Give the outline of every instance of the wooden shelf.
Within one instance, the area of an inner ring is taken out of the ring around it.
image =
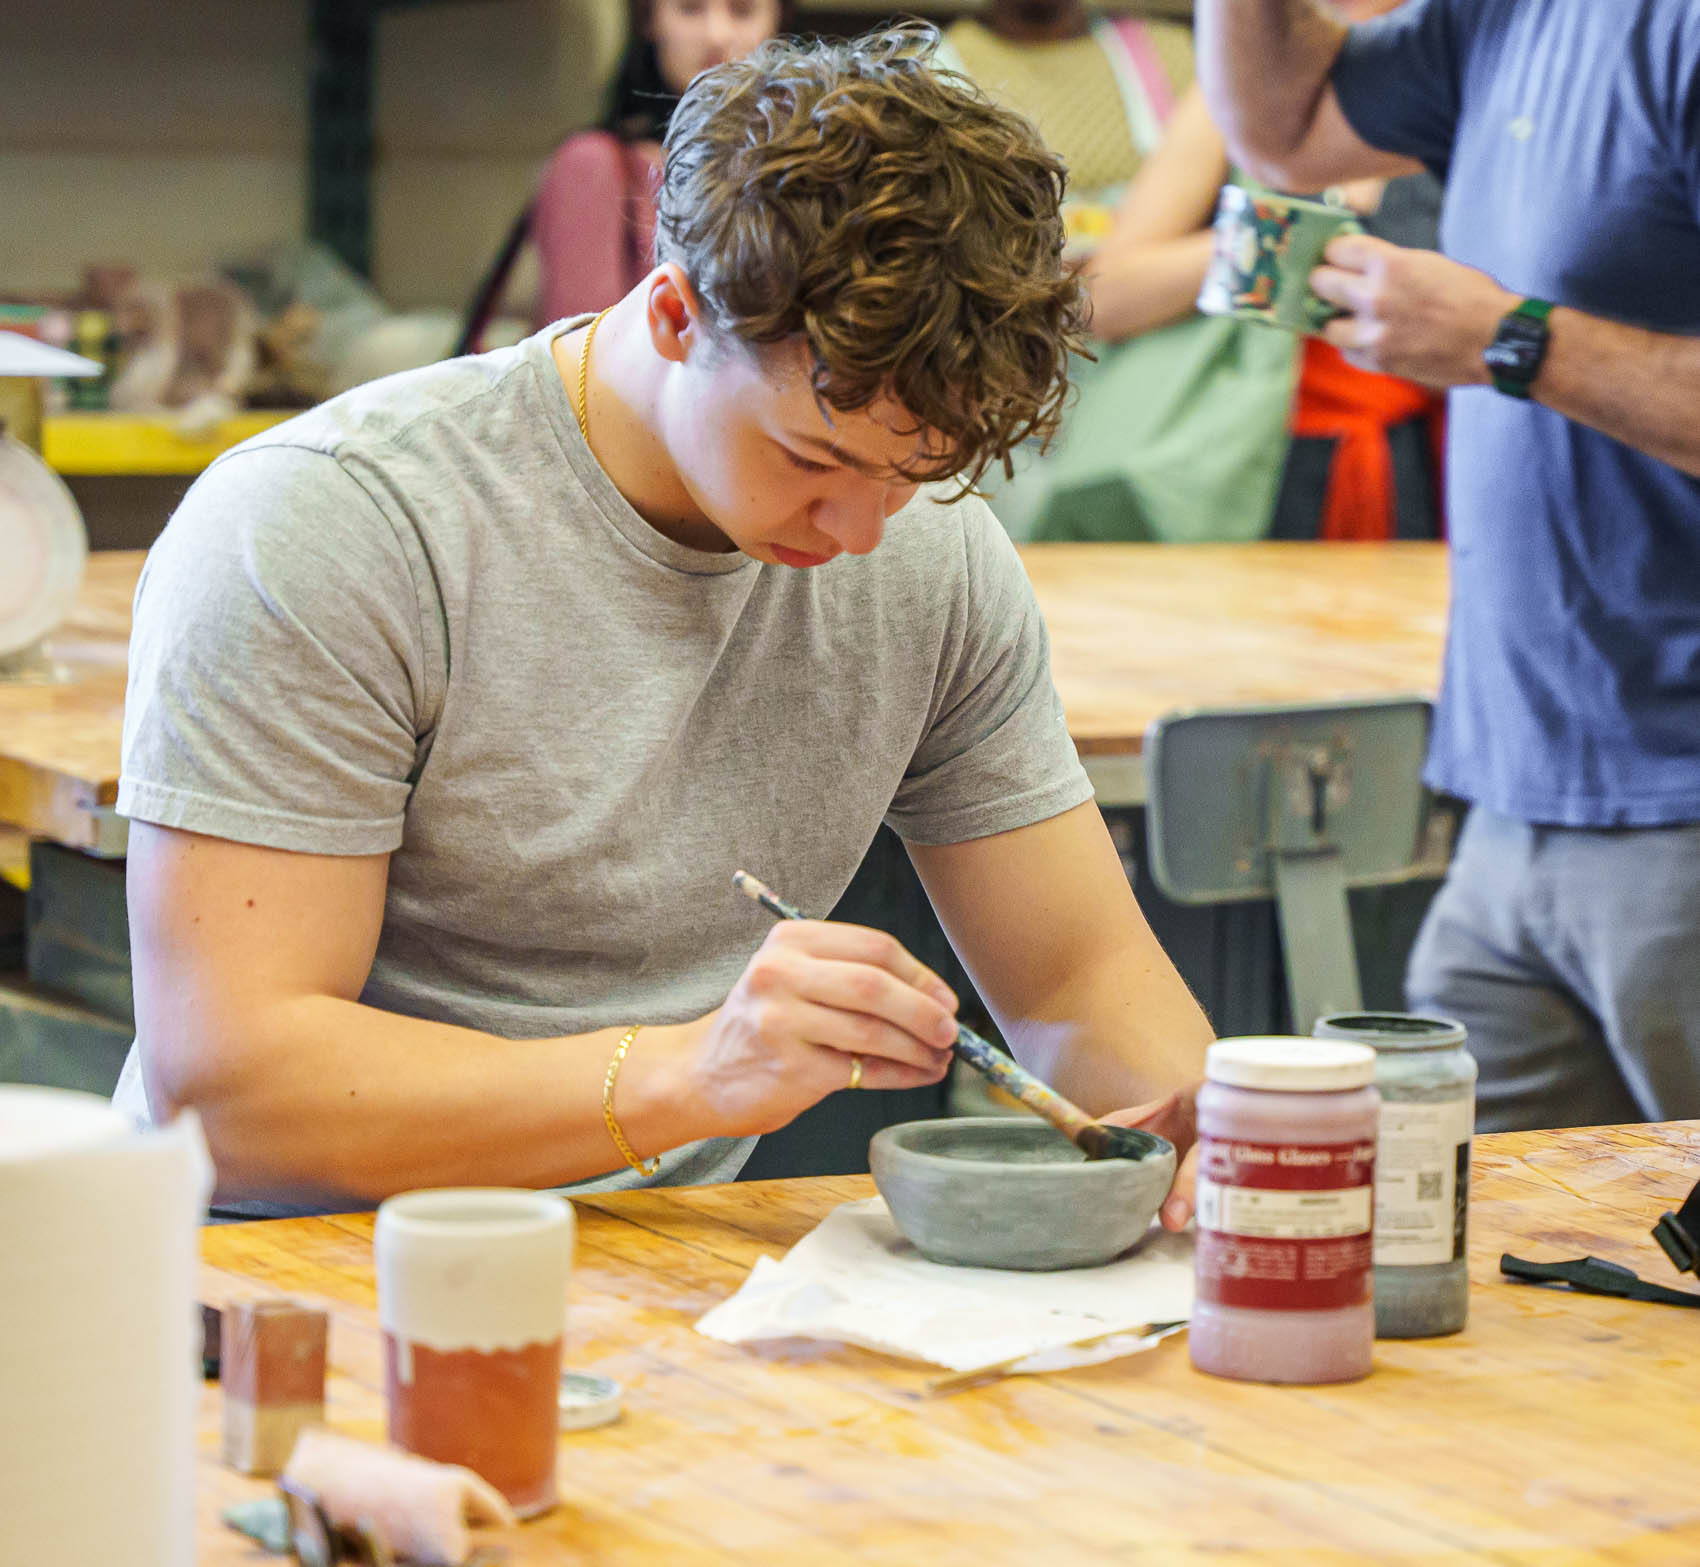
[[[292,416],[294,410],[249,411],[220,422],[207,437],[187,440],[164,418],[101,412],[65,413],[44,417],[42,431],[42,456],[49,466],[62,475],[79,476],[142,475],[195,475],[224,450]]]

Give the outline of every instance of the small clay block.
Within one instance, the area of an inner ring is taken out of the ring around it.
[[[223,1391],[223,1456],[226,1464],[244,1474],[269,1477],[283,1471],[302,1427],[323,1422],[328,1320],[324,1312],[285,1299],[234,1304],[224,1310],[221,1335],[221,1380]]]
[[[199,1307],[202,1333],[202,1375],[205,1380],[218,1380],[220,1375],[221,1332],[221,1311],[216,1307],[202,1302]]]

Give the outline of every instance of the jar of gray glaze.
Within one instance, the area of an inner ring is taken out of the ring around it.
[[[1375,1178],[1374,1291],[1377,1337],[1410,1338],[1454,1333],[1464,1327],[1468,1315],[1467,1233],[1468,1188],[1477,1065],[1466,1049],[1466,1028],[1454,1020],[1405,1013],[1357,1013],[1329,1014],[1316,1022],[1314,1036],[1357,1041],[1376,1050],[1376,1086],[1382,1099]]]

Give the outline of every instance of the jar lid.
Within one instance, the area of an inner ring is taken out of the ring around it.
[[[619,1383],[608,1377],[587,1373],[562,1371],[558,1394],[558,1421],[560,1430],[578,1430],[594,1428],[617,1420],[621,1413],[621,1389]]]
[[[1229,1038],[1217,1041],[1207,1049],[1206,1074],[1210,1081],[1230,1086],[1290,1092],[1321,1092],[1356,1088],[1374,1083],[1375,1051],[1359,1043],[1291,1036]]]
[[[1467,1031],[1461,1021],[1441,1016],[1391,1012],[1354,1012],[1330,1014],[1318,1019],[1313,1030],[1315,1037],[1350,1040],[1370,1046],[1379,1051],[1415,1051],[1456,1048],[1467,1044]]]

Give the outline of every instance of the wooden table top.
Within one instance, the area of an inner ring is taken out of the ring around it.
[[[1054,674],[1075,742],[1083,755],[1138,755],[1149,721],[1176,708],[1436,692],[1446,611],[1447,561],[1441,544],[1356,545],[1277,543],[1242,545],[1043,545],[1022,552],[1052,636]],[[116,799],[130,605],[143,552],[95,553],[77,612],[49,642],[49,652],[75,676],[61,685],[0,685],[0,822],[74,846],[93,846],[100,830],[93,814]]]
[[[1066,1562],[1334,1564],[1692,1564],[1700,1559],[1700,1418],[1696,1418],[1697,1319],[1679,1309],[1501,1282],[1501,1251],[1545,1261],[1593,1253],[1676,1284],[1648,1229],[1662,1211],[1679,1206],[1700,1167],[1700,1122],[1484,1137],[1477,1142],[1472,1210],[1470,1327],[1452,1338],[1378,1344],[1374,1375],[1357,1385],[1270,1388],[1211,1379],[1190,1369],[1183,1336],[1107,1366],[944,1389],[930,1370],[854,1348],[796,1341],[729,1347],[694,1333],[694,1320],[735,1290],[759,1255],[782,1253],[838,1202],[868,1195],[865,1177],[606,1195],[578,1200],[579,1242],[569,1308],[568,1364],[623,1383],[625,1416],[613,1426],[561,1437],[561,1507],[501,1537],[511,1563],[879,1563],[958,1567]],[[202,1232],[203,1298],[217,1304],[286,1292],[333,1312],[328,1423],[354,1436],[382,1439],[382,1380],[368,1214],[210,1228]],[[217,1521],[222,1505],[269,1489],[218,1464],[219,1392],[209,1385],[201,1411],[198,1561],[205,1567],[256,1563],[260,1554]]]
[[[1329,544],[1277,543],[1186,545],[1030,545],[1021,552],[1051,634],[1053,675],[1080,753],[1138,755],[1149,722],[1175,709],[1407,695],[1434,696],[1439,685],[1449,583],[1446,548],[1440,543]]]
[[[145,551],[91,553],[81,595],[72,615],[48,638],[44,653],[70,678],[40,682],[0,680],[0,823],[74,847],[95,847],[101,840],[100,812],[116,802],[132,599]]]

